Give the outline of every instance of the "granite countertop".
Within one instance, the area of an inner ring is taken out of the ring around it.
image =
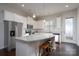
[[[38,33],[28,36],[18,37],[14,38],[17,40],[29,42],[36,41],[45,40],[49,38],[53,37],[55,36],[51,33]]]

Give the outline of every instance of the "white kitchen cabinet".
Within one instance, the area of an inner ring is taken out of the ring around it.
[[[57,23],[56,27],[59,29],[61,29],[61,17],[57,17]]]
[[[39,29],[43,29],[44,28],[44,24],[43,20],[38,20],[40,21],[36,21],[36,28]]]
[[[4,11],[3,13],[4,17],[4,20],[11,21],[19,22],[22,23],[26,23],[26,20],[25,22],[26,18],[22,16],[15,13],[13,13],[8,11]]]
[[[56,20],[54,24],[55,24],[55,28],[54,26],[55,29],[54,32],[60,33],[61,31],[61,17],[60,16],[55,18],[57,19]]]
[[[29,17],[27,17],[27,24],[33,25],[33,29],[35,29],[37,24],[37,21],[33,20],[33,18]]]
[[[34,29],[36,25],[36,21],[34,19],[33,21],[33,29]]]
[[[15,14],[15,21],[18,22],[23,23],[23,29],[26,28],[27,28],[27,21],[26,17],[24,17],[20,15]]]
[[[14,13],[7,11],[3,10],[5,11],[2,11],[2,15],[1,15],[3,20],[10,21],[18,22],[23,23],[27,22],[23,20],[27,19],[26,18],[22,16],[15,13]]]
[[[34,25],[34,21],[33,18],[29,17],[27,17],[27,24]]]
[[[31,24],[31,22],[30,17],[27,17],[27,24]]]
[[[16,22],[20,22],[23,23],[24,17],[17,14],[15,14],[15,20]]]
[[[10,21],[14,21],[15,17],[14,13],[7,11],[3,11],[4,16],[4,20]]]
[[[25,19],[27,18],[23,19],[23,24],[24,28],[28,29],[27,28],[27,19]]]
[[[22,23],[22,36],[26,34],[25,31],[27,28],[27,18],[23,16],[19,15],[15,13],[14,13],[7,11],[4,10],[0,11],[0,22],[3,22],[5,19],[7,21],[18,22],[17,24],[20,23]],[[18,31],[19,31],[19,30],[18,29]]]

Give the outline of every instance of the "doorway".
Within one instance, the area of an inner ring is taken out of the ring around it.
[[[77,26],[76,22],[76,18],[74,17],[64,17],[64,18],[62,22],[62,42],[75,43],[76,43],[76,30],[77,30],[76,26]]]
[[[73,25],[74,21],[74,18],[67,18],[65,21],[65,35],[66,39],[71,40],[73,40],[73,27],[74,23]]]

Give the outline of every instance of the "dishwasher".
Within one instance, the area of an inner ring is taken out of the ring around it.
[[[59,44],[61,43],[61,40],[60,33],[53,33],[54,36],[55,34],[55,42]]]

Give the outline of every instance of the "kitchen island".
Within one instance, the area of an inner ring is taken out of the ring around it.
[[[35,34],[27,36],[17,37],[16,38],[16,55],[19,56],[39,56],[39,46],[50,38],[54,37],[55,36],[51,33],[37,33]]]

